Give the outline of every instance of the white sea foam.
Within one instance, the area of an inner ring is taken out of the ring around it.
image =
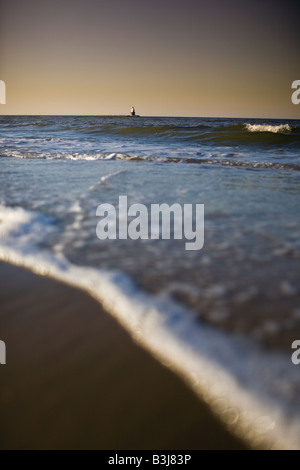
[[[102,176],[98,182],[90,187],[89,190],[92,191],[98,188],[99,186],[107,183],[107,181],[121,174],[125,173],[124,169],[119,171],[115,172],[107,174],[107,175]]]
[[[36,273],[49,276],[83,289],[100,301],[103,305],[129,332],[136,341],[149,350],[163,363],[181,376],[198,395],[205,400],[228,428],[254,446],[283,449],[300,448],[300,414],[298,404],[300,385],[299,369],[291,363],[290,356],[280,353],[263,351],[257,346],[244,339],[238,339],[215,330],[196,321],[193,315],[185,309],[172,302],[169,297],[158,299],[142,292],[123,274],[73,266],[61,255],[41,250],[38,245],[45,235],[56,230],[53,221],[38,214],[18,208],[0,207],[0,259],[30,269]]]
[[[8,147],[1,151],[1,157],[12,157],[22,159],[37,159],[60,160],[83,161],[94,161],[101,160],[105,161],[122,160],[127,160],[134,159],[136,156],[131,156],[127,154],[118,153],[114,153],[110,154],[97,152],[91,154],[89,153],[71,153],[62,151],[53,153],[46,151],[39,150],[31,151],[30,149],[24,153],[24,150],[13,150]]]
[[[263,124],[253,124],[247,123],[245,126],[248,131],[253,132],[261,132],[282,133],[286,133],[291,132],[292,129],[291,129],[290,125],[286,124],[277,125]]]

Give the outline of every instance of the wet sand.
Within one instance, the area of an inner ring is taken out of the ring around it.
[[[141,449],[165,450],[188,449],[244,449],[245,445],[229,434],[219,423],[210,411],[178,377],[132,341],[129,336],[110,315],[105,312],[98,303],[83,292],[53,280],[37,276],[26,270],[0,262],[0,340],[5,341],[7,350],[7,365],[0,365],[0,449],[106,449],[110,450]]]

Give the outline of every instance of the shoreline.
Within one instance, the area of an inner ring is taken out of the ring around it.
[[[210,410],[185,384],[179,377],[134,342],[117,321],[102,308],[100,304],[85,292],[52,279],[34,274],[29,270],[0,262],[1,285],[0,292],[0,339],[5,341],[7,350],[7,365],[0,367],[1,380],[0,407],[0,449],[101,449],[105,450],[132,449],[246,449],[245,444],[227,432]]]

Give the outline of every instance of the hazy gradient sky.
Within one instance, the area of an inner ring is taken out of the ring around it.
[[[294,80],[300,80],[300,2],[288,0],[151,0],[34,0],[0,0],[0,79],[7,83],[7,105],[0,105],[0,114],[127,114],[134,104],[138,113],[144,115],[190,116],[279,117],[300,118],[300,107],[291,103],[291,85]]]

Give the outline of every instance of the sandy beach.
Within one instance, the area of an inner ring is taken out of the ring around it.
[[[0,291],[0,339],[5,341],[7,350],[7,365],[1,366],[0,417],[0,449],[226,449],[243,449],[244,445],[229,434],[221,426],[208,409],[185,385],[182,381],[133,342],[129,336],[101,307],[97,302],[81,291],[8,264],[0,263],[1,286]]]

